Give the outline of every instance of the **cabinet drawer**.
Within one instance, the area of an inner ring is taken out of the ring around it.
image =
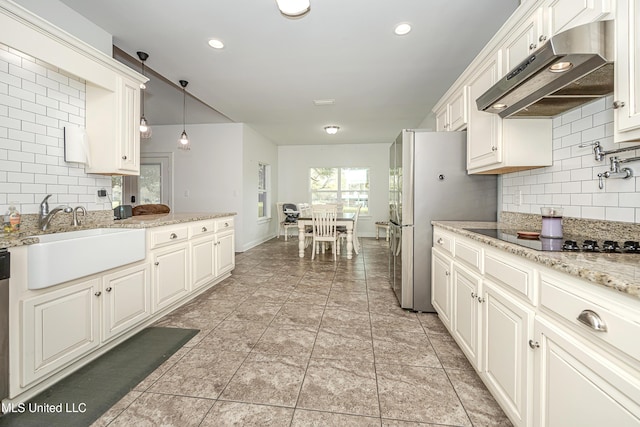
[[[469,245],[465,242],[456,239],[454,245],[454,258],[465,261],[469,265],[473,267],[478,271],[482,271],[482,249],[478,247]]]
[[[485,275],[489,278],[525,296],[533,303],[534,293],[534,271],[511,257],[489,253],[485,253],[484,264]]]
[[[453,255],[453,245],[454,241],[453,237],[443,233],[438,230],[435,230],[433,239],[434,241],[432,245],[439,248],[443,251],[450,255]]]
[[[228,218],[224,219],[220,219],[216,221],[216,232],[222,231],[228,229],[233,229],[234,227],[234,222],[233,218]]]
[[[206,221],[201,221],[194,223],[189,226],[189,238],[195,238],[197,237],[211,234],[215,232],[215,220],[208,220]]]
[[[618,349],[637,360],[640,360],[640,340],[634,338],[640,336],[640,318],[637,307],[631,307],[631,302],[637,305],[637,301],[630,301],[630,307],[606,299],[601,295],[597,295],[585,292],[579,292],[578,284],[573,285],[562,281],[554,276],[541,276],[540,305],[550,310],[572,324],[594,342],[606,343]],[[595,326],[589,326],[577,319],[582,315],[586,315],[586,320],[593,319],[600,322],[602,326],[599,332]],[[594,286],[587,284],[582,284],[583,287]]]
[[[186,241],[188,238],[188,234],[189,226],[184,226],[182,227],[176,227],[164,228],[157,230],[151,232],[151,239],[150,244],[151,248],[155,248],[161,246],[182,241]]]

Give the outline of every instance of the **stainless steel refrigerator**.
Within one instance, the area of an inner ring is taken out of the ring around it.
[[[390,220],[390,254],[389,263],[392,286],[402,308],[423,312],[435,312],[431,303],[431,251],[433,236],[432,220],[497,221],[497,175],[468,175],[466,171],[466,132],[436,132],[421,130],[403,130],[390,148]]]

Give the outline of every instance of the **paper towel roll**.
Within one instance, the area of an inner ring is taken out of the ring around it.
[[[88,137],[85,129],[81,127],[74,126],[64,127],[64,162],[73,162],[77,163],[88,164],[89,158]]]

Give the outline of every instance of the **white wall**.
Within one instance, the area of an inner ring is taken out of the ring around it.
[[[39,204],[46,194],[54,195],[49,201],[53,206],[60,204],[81,205],[90,210],[104,210],[112,208],[107,198],[97,199],[97,189],[111,189],[111,178],[98,175],[89,175],[84,172],[84,166],[64,161],[63,127],[71,125],[85,126],[85,82],[50,65],[0,44],[0,212],[4,212],[10,202],[16,201],[20,213],[33,214],[38,212]]]
[[[559,206],[564,208],[564,215],[569,217],[640,223],[640,161],[622,165],[634,169],[634,177],[625,180],[617,179],[604,180],[604,189],[599,189],[597,174],[609,170],[608,157],[600,163],[595,160],[592,147],[579,147],[579,145],[600,141],[605,151],[622,146],[613,143],[613,112],[612,107],[613,97],[609,96],[562,114],[553,118],[553,166],[544,168],[501,175],[503,202],[498,210],[539,214],[541,206]],[[639,156],[640,150],[618,153],[619,158],[627,158]],[[522,194],[522,203],[518,204],[517,192]]]
[[[243,170],[243,197],[245,213],[243,221],[244,233],[244,250],[255,246],[271,238],[277,233],[278,217],[275,210],[278,194],[278,174],[279,166],[277,146],[248,126],[243,124]],[[258,182],[258,162],[270,165],[271,169],[271,220],[267,222],[258,222],[257,218],[258,208],[258,198],[257,194]]]
[[[309,182],[309,168],[314,167],[370,167],[370,217],[359,217],[358,232],[361,236],[375,236],[374,222],[388,220],[389,150],[391,142],[382,144],[325,145],[285,146],[278,146],[278,159],[279,167],[278,180],[279,202],[290,202],[297,203],[310,201]]]
[[[233,123],[231,124],[209,124],[187,125],[186,129],[191,143],[191,150],[186,152],[177,148],[177,141],[182,130],[182,125],[153,126],[153,138],[141,142],[141,152],[173,152],[173,212],[236,212],[235,222],[236,232],[236,251],[243,251],[274,236],[277,218],[270,223],[257,224],[257,161],[263,161],[273,165],[273,173],[277,174],[277,151],[275,145],[244,124]],[[277,180],[273,189],[277,193]]]

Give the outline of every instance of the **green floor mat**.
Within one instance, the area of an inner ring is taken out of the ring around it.
[[[151,327],[143,330],[90,363],[52,386],[21,406],[15,406],[15,410],[23,409],[23,413],[13,412],[0,417],[0,426],[88,426],[97,419],[194,336],[199,330],[189,329]]]

